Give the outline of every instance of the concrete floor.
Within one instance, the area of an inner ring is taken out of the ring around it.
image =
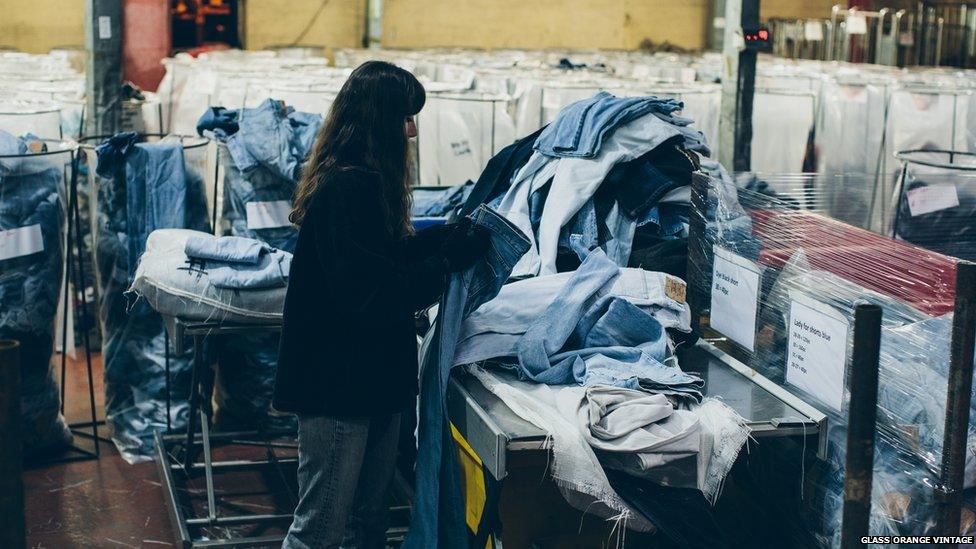
[[[26,497],[26,522],[28,545],[34,548],[155,548],[176,546],[173,529],[165,503],[163,490],[156,464],[152,462],[130,465],[123,461],[113,445],[102,442],[100,459],[43,465],[28,465],[24,478]],[[238,514],[291,513],[294,485],[284,478],[295,478],[292,470],[279,473],[234,472],[216,476],[215,487],[220,498],[218,511],[221,515]],[[69,360],[66,396],[66,417],[71,424],[90,420],[85,364],[83,360]],[[198,516],[207,511],[203,479],[198,475],[188,481],[177,474],[181,487],[177,492],[185,514]],[[213,539],[236,535],[268,535],[282,533],[288,523],[257,529],[247,527],[198,529],[192,532],[196,537]],[[215,450],[215,459],[262,459],[264,448],[225,447]],[[94,363],[95,391],[100,420],[104,417],[101,363],[99,356]],[[76,436],[75,443],[83,448],[92,448],[91,440]],[[283,457],[289,454],[289,449],[275,452]]]
[[[101,547],[164,547],[173,545],[171,525],[163,502],[163,494],[155,465],[151,462],[133,465],[124,462],[112,445],[101,443],[101,459],[28,467],[24,475],[26,502],[26,522],[28,545],[34,548]],[[85,364],[83,360],[69,360],[65,403],[67,420],[72,423],[90,420]],[[103,395],[100,357],[96,356],[94,377],[99,418],[103,418]],[[90,440],[76,437],[76,444],[85,448],[93,448]]]

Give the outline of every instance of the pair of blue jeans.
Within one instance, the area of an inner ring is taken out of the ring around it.
[[[395,471],[397,445],[399,437],[400,414],[389,416],[362,418],[338,418],[326,416],[301,416],[298,423],[299,455],[298,479],[299,499],[292,524],[282,545],[283,549],[337,549],[341,547],[354,547],[358,549],[382,549],[386,547],[387,493]]]
[[[529,248],[528,240],[517,228],[483,204],[470,216],[474,224],[484,227],[490,233],[490,246],[484,258],[465,271],[451,275],[441,302],[434,328],[422,351],[420,382],[421,390],[414,506],[410,531],[404,543],[404,549],[462,548],[468,546],[461,483],[461,475],[447,413],[446,392],[462,322],[472,311],[495,296],[508,278],[514,265]]]

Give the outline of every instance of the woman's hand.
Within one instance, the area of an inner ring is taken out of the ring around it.
[[[447,262],[449,272],[458,272],[468,269],[486,254],[490,244],[490,235],[487,229],[481,226],[475,225],[467,218],[462,218],[459,222],[453,225],[453,230],[444,240],[441,251]]]

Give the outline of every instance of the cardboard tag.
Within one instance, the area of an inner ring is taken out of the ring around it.
[[[43,237],[40,224],[34,224],[29,226],[13,229],[0,231],[0,261],[24,256],[44,251]]]
[[[842,408],[845,383],[845,372],[849,326],[848,320],[836,310],[800,292],[791,292],[786,382],[804,391],[839,412]]]
[[[686,299],[686,283],[675,277],[667,276],[665,283],[665,293],[667,297],[679,303],[685,303]]]
[[[907,192],[907,196],[910,213],[914,217],[942,210],[959,206],[960,204],[956,187],[952,184],[936,184],[912,189]]]
[[[867,34],[867,21],[865,15],[854,13],[848,15],[846,22],[846,30],[849,35]]]
[[[248,228],[253,230],[286,227],[291,225],[288,217],[292,209],[291,203],[286,200],[278,200],[280,201],[252,202],[246,204],[246,212]]]
[[[823,28],[822,24],[818,21],[806,21],[804,27],[804,38],[809,41],[821,41],[824,39]]]
[[[710,322],[711,327],[750,351],[755,349],[757,313],[762,270],[758,264],[715,245],[714,250],[713,272],[711,293]]]

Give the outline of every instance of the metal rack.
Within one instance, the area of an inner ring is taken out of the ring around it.
[[[293,514],[247,514],[224,516],[218,515],[218,499],[215,487],[215,473],[219,471],[262,469],[271,469],[284,479],[283,466],[297,464],[297,458],[280,458],[275,454],[275,449],[296,449],[298,444],[276,441],[275,437],[286,433],[248,432],[211,433],[212,409],[209,393],[211,386],[209,379],[210,368],[204,357],[204,344],[208,337],[234,334],[280,332],[282,324],[232,324],[216,322],[194,322],[171,317],[166,319],[167,330],[174,331],[170,338],[177,353],[182,352],[184,339],[190,337],[193,342],[193,359],[191,389],[189,400],[190,411],[185,434],[169,434],[155,433],[156,460],[163,486],[167,508],[178,544],[185,548],[216,547],[237,547],[267,544],[281,544],[283,535],[271,535],[210,540],[201,540],[192,534],[194,529],[207,526],[233,526],[290,523]],[[179,479],[188,480],[202,469],[206,484],[207,515],[203,517],[187,517],[177,493]],[[267,459],[263,460],[240,460],[214,461],[213,448],[222,444],[265,447]],[[297,495],[290,493],[293,503],[297,506]],[[197,461],[197,457],[202,450],[203,462]],[[196,426],[198,420],[200,425],[199,435]]]

